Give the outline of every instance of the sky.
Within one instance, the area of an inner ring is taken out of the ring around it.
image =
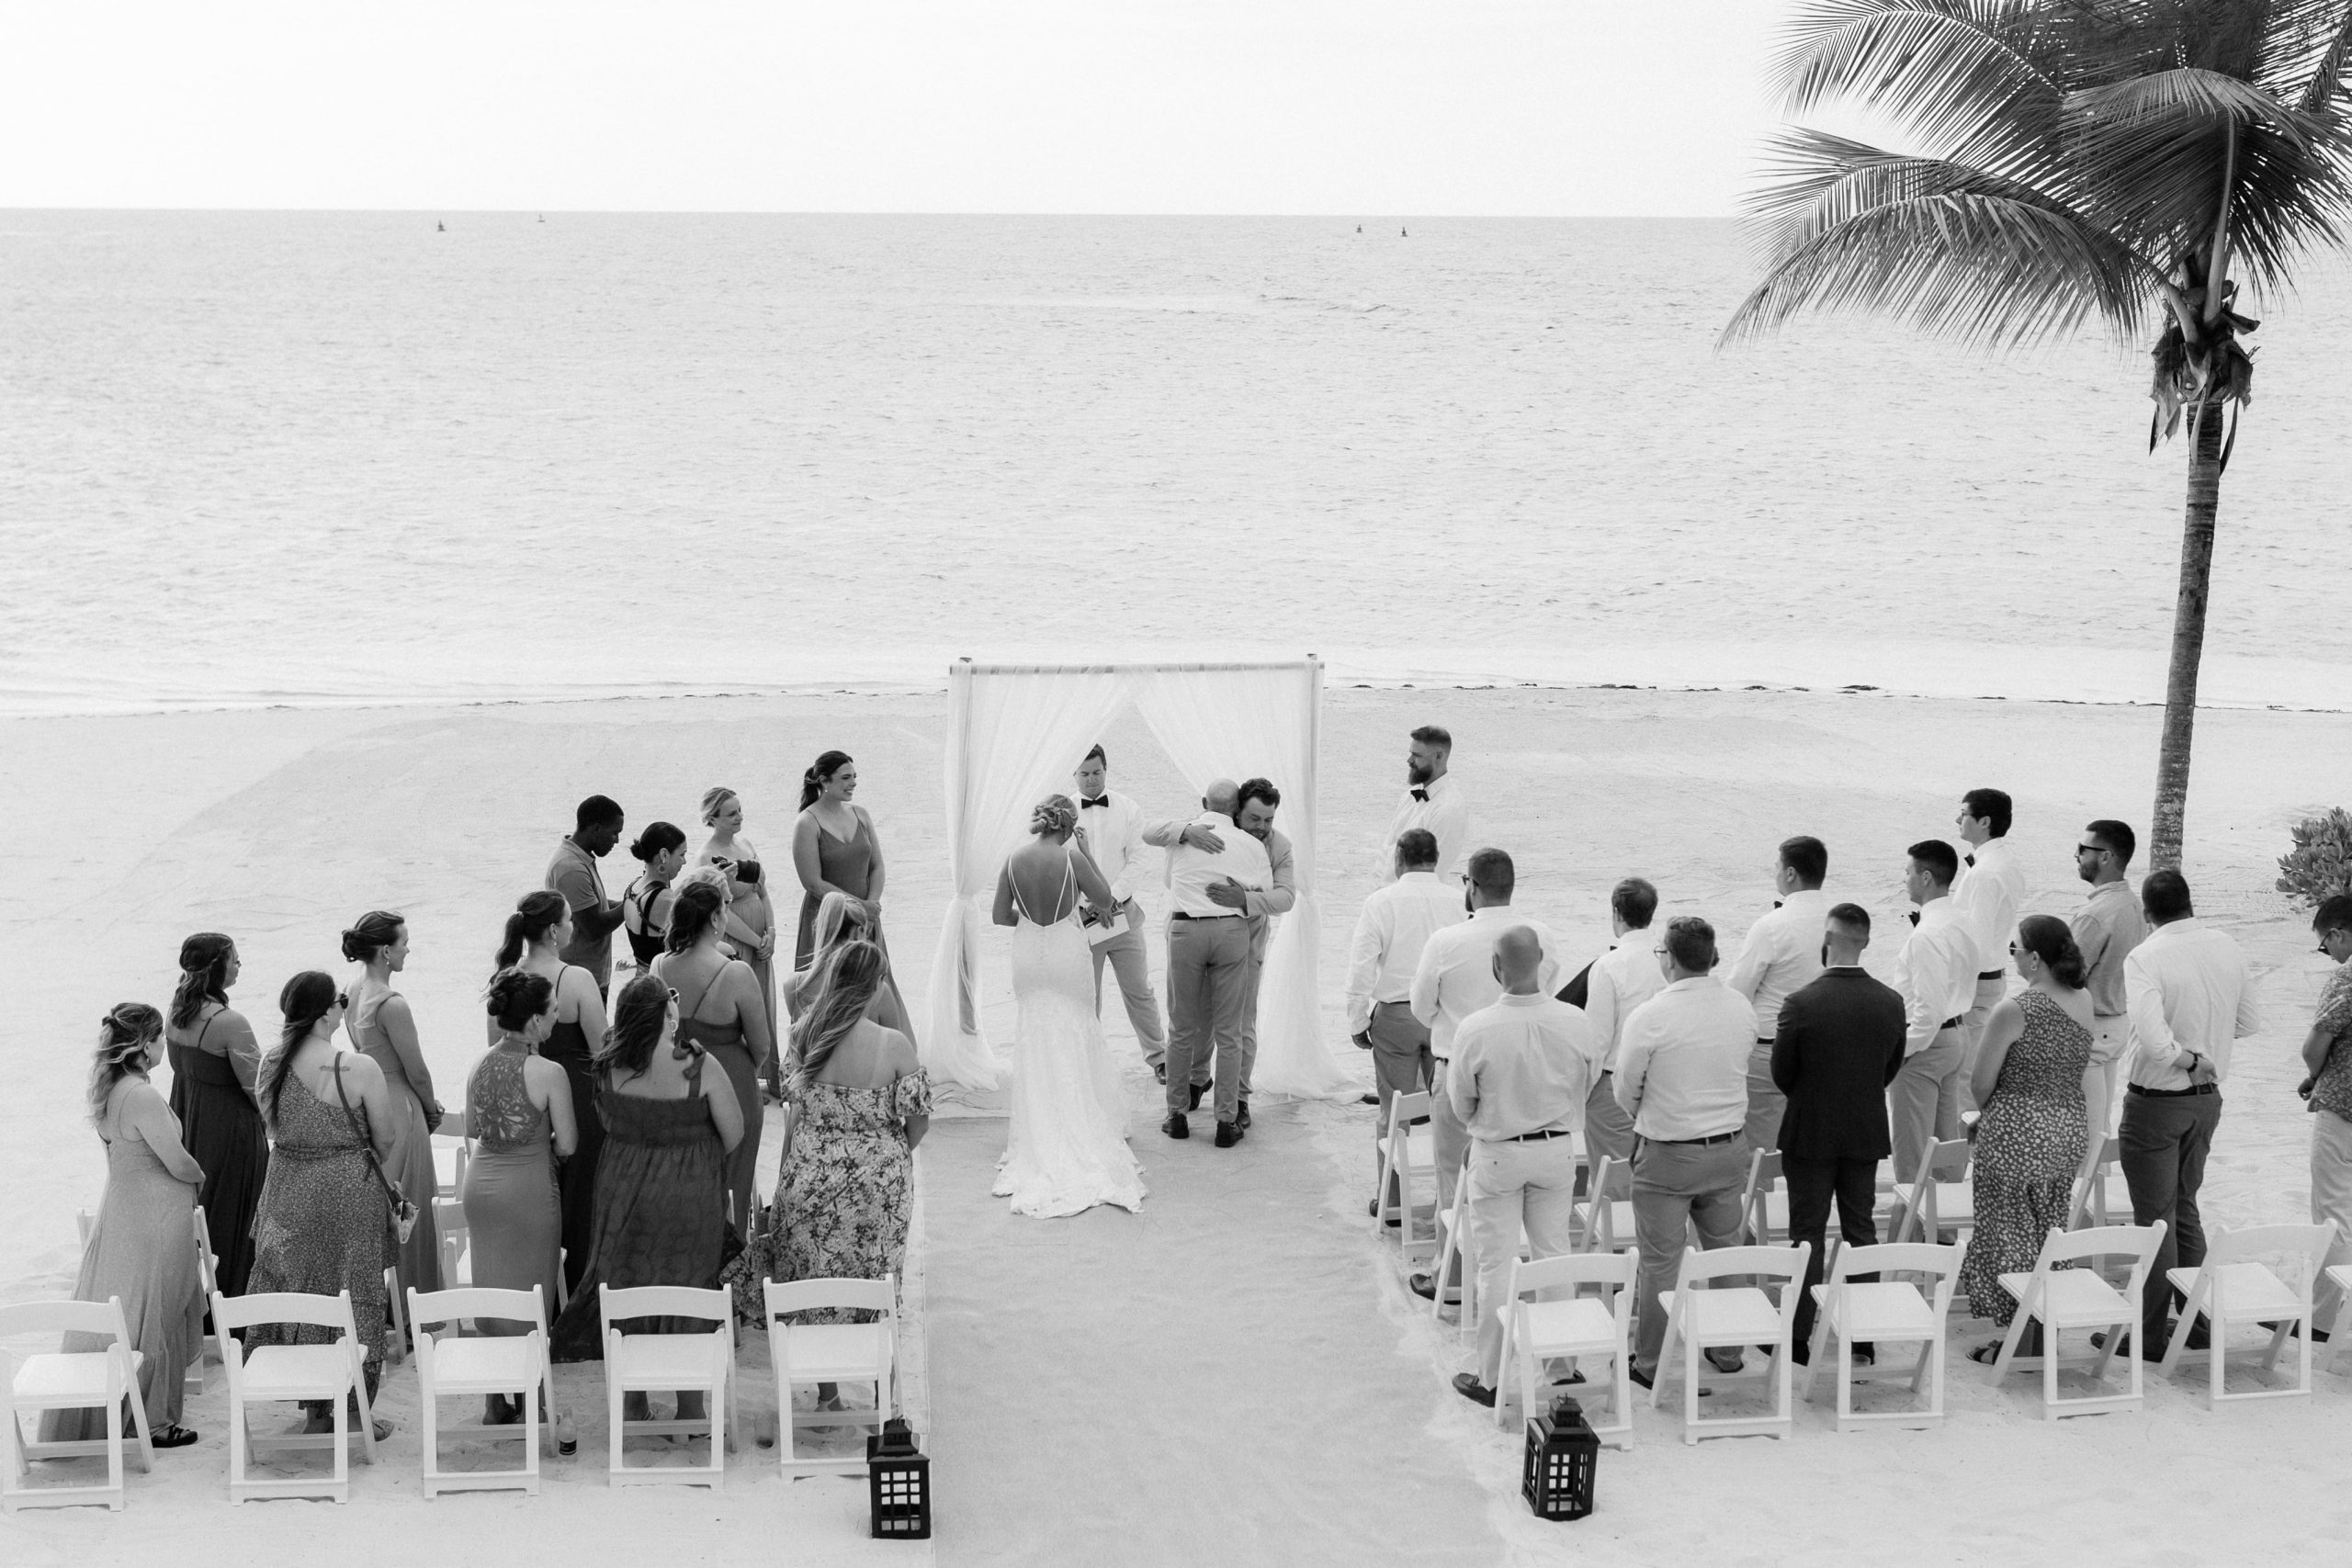
[[[1776,28],[1792,0],[814,0],[515,3],[512,0],[66,0],[0,9],[0,207],[1581,215],[1728,215],[1773,118],[1763,78]]]

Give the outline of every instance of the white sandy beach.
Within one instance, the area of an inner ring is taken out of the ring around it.
[[[2025,1379],[1998,1393],[1955,1355],[1946,1429],[1845,1434],[1804,1413],[1794,1438],[1682,1445],[1673,1419],[1643,1416],[1634,1450],[1602,1457],[1600,1513],[1576,1526],[1533,1521],[1517,1500],[1516,1439],[1445,1387],[1468,1348],[1405,1292],[1361,1209],[1371,1186],[1369,1110],[1351,1104],[1270,1105],[1238,1151],[1160,1140],[1124,1021],[1112,1013],[1112,1047],[1127,1062],[1150,1197],[1142,1213],[1015,1222],[986,1191],[1001,1123],[977,1114],[943,1119],[919,1157],[921,1208],[910,1273],[923,1306],[914,1415],[937,1467],[939,1562],[1779,1562],[1803,1550],[1822,1562],[1923,1562],[2316,1560],[2352,1534],[2334,1485],[2352,1378],[2325,1377],[2313,1399],[2210,1416],[2198,1380],[2151,1389],[2147,1411],[2045,1426]],[[885,918],[907,995],[922,998],[944,888],[941,695],[838,695],[9,720],[0,731],[0,805],[19,836],[0,1051],[0,1300],[65,1294],[75,1274],[74,1211],[97,1204],[104,1159],[80,1109],[90,1033],[109,1002],[167,999],[182,935],[219,928],[238,937],[246,972],[235,1000],[266,1034],[277,985],[299,967],[334,968],[335,931],[370,907],[406,912],[414,949],[403,978],[443,1098],[454,1101],[481,1039],[475,999],[503,914],[538,877],[578,796],[594,790],[698,833],[692,804],[716,782],[743,792],[749,837],[780,863],[799,770],[826,746],[853,752],[890,860]],[[1658,883],[1668,913],[1705,913],[1729,943],[1768,903],[1772,845],[1801,830],[1830,843],[1830,887],[1899,929],[1901,849],[1948,826],[1960,790],[1991,783],[2013,793],[2037,910],[2073,907],[2071,835],[2094,815],[2146,822],[2156,709],[1816,694],[1336,689],[1323,728],[1323,1000],[1333,1043],[1346,939],[1415,722],[1448,723],[1482,840],[1513,851],[1524,908],[1585,950],[1605,944],[1607,886],[1631,872]],[[302,1550],[328,1525],[345,1561],[411,1561],[418,1549],[676,1561],[918,1561],[920,1549],[864,1542],[862,1484],[778,1482],[748,1444],[724,1494],[608,1494],[602,1483],[601,1388],[591,1367],[558,1374],[583,1426],[581,1457],[554,1464],[546,1495],[420,1499],[412,1376],[388,1380],[398,1431],[342,1512],[306,1503],[227,1507],[219,1378],[187,1417],[205,1439],[132,1481],[130,1511],[25,1514],[0,1524],[0,1559],[15,1562],[258,1560]],[[2223,710],[2200,716],[2188,869],[2202,912],[2234,931],[2261,972],[2267,1027],[2241,1047],[2206,1187],[2209,1224],[2303,1217],[2305,1132],[2293,1059],[2324,964],[2271,879],[2291,820],[2340,801],[2352,716]],[[1115,786],[1175,808],[1186,794],[1137,724],[1107,735]],[[770,1408],[763,1352],[746,1343],[747,1414]],[[989,976],[999,1040],[1011,1019],[1002,971]],[[1956,1317],[1956,1348],[1992,1335]]]

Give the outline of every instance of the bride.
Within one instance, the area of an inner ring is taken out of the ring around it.
[[[1015,1057],[1010,1090],[1010,1133],[993,1193],[1011,1197],[1012,1213],[1040,1217],[1072,1215],[1101,1202],[1136,1211],[1145,1194],[1140,1165],[1125,1142],[1128,1109],[1099,1024],[1090,947],[1077,919],[1081,901],[1108,913],[1116,902],[1091,858],[1071,844],[1078,809],[1068,797],[1057,795],[1037,805],[1029,822],[1034,840],[1010,855],[1000,877],[992,917],[997,925],[1013,927],[1012,963],[1018,1015]]]

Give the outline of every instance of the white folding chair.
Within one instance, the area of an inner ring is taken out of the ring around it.
[[[461,1198],[435,1197],[431,1203],[438,1239],[444,1291],[453,1291],[471,1287],[469,1232]]]
[[[335,1296],[285,1292],[212,1297],[214,1323],[220,1336],[228,1382],[229,1495],[232,1504],[266,1497],[305,1496],[348,1500],[348,1406],[356,1401],[361,1459],[372,1464],[377,1455],[372,1416],[350,1293],[347,1290]],[[325,1401],[333,1407],[331,1433],[255,1436],[249,1427],[248,1405],[302,1400]],[[323,1449],[333,1451],[332,1472],[322,1477],[255,1480],[248,1475],[249,1458],[264,1451]],[[337,1338],[322,1344],[240,1346],[234,1331],[266,1325],[294,1325],[325,1327],[337,1332]]]
[[[1693,1445],[1702,1437],[1763,1434],[1786,1440],[1792,1426],[1791,1340],[1798,1295],[1812,1251],[1809,1242],[1787,1247],[1736,1247],[1709,1251],[1686,1247],[1674,1291],[1660,1293],[1660,1309],[1668,1314],[1665,1339],[1653,1377],[1650,1404],[1655,1409],[1679,1344],[1683,1353],[1685,1443]],[[1702,1350],[1728,1347],[1747,1348],[1766,1346],[1772,1349],[1761,1377],[1773,1387],[1774,1415],[1701,1420],[1699,1414],[1702,1364],[1713,1382],[1760,1374],[1725,1373],[1702,1361]],[[1755,1283],[1713,1287],[1710,1281],[1728,1276],[1753,1277]],[[1780,1280],[1777,1304],[1766,1287]]]
[[[207,1303],[218,1291],[218,1256],[211,1245],[206,1212],[200,1204],[192,1207],[192,1221],[199,1288]],[[205,1393],[208,1382],[205,1368],[205,1354],[221,1355],[218,1330],[204,1334],[184,1373],[184,1393]]]
[[[2109,1226],[2113,1223],[2109,1179],[2120,1161],[2120,1137],[2108,1136],[2098,1146],[2087,1149],[2084,1165],[2075,1181],[2066,1226],[2068,1230]],[[2129,1213],[2128,1200],[2122,1212]]]
[[[1748,1178],[1741,1199],[1747,1244],[1767,1246],[1784,1243],[1788,1235],[1788,1197],[1781,1188],[1782,1158],[1780,1151],[1758,1149],[1752,1154]]]
[[[801,1457],[796,1439],[802,1427],[871,1426],[876,1430],[898,1408],[896,1280],[887,1275],[878,1280],[830,1278],[783,1282],[763,1280],[764,1313],[776,1385],[779,1469],[786,1477],[823,1472],[865,1474],[868,1463],[863,1451],[838,1457]],[[793,1410],[793,1389],[820,1382],[869,1385],[874,1402],[872,1410]],[[797,1325],[783,1321],[785,1314],[821,1308],[856,1308],[876,1314],[870,1322]]]
[[[2328,1266],[2323,1271],[2323,1276],[2336,1287],[2339,1304],[2335,1322],[2331,1330],[2328,1354],[2322,1362],[2323,1370],[2333,1371],[2335,1359],[2352,1335],[2352,1263]]]
[[[87,1209],[80,1209],[75,1212],[79,1247],[87,1249],[96,1224],[96,1217],[93,1212]]]
[[[1604,1154],[1593,1164],[1584,1197],[1572,1206],[1571,1224],[1580,1251],[1617,1252],[1634,1247],[1636,1237],[1632,1199],[1632,1168],[1630,1162],[1620,1162]]]
[[[600,1315],[605,1341],[609,1431],[608,1483],[612,1485],[662,1483],[723,1486],[729,1427],[735,1420],[736,1375],[730,1293],[726,1290],[667,1286],[620,1289],[600,1284]],[[707,1436],[710,1461],[707,1466],[627,1466],[623,1451],[627,1436]],[[672,1390],[706,1394],[707,1416],[700,1420],[623,1420],[624,1394]],[[715,1325],[709,1332],[623,1332],[618,1322],[650,1317],[684,1317]]]
[[[398,1263],[385,1268],[384,1278],[390,1317],[390,1329],[385,1340],[385,1359],[388,1364],[398,1364],[406,1359],[409,1341],[409,1326],[406,1316],[405,1298],[407,1292]]]
[[[1966,1137],[1939,1142],[1931,1146],[1909,1182],[1898,1180],[1893,1186],[1894,1212],[1887,1231],[1890,1242],[1941,1241],[1941,1230],[1973,1231],[1973,1183],[1970,1173],[1973,1145]]]
[[[552,1417],[552,1378],[545,1303],[537,1287],[528,1291],[470,1288],[431,1292],[408,1292],[408,1319],[415,1326],[423,1441],[423,1487],[428,1499],[444,1491],[519,1489],[534,1496],[539,1493],[539,1448],[555,1450],[551,1423],[540,1420],[542,1404]],[[522,1442],[520,1468],[453,1472],[442,1469],[439,1441],[443,1435]],[[483,1396],[495,1394],[519,1400],[523,1413],[514,1424],[491,1427],[478,1422],[441,1425],[437,1401],[443,1396]],[[433,1325],[457,1325],[460,1320],[508,1322],[531,1325],[526,1335],[492,1337],[432,1333]]]
[[[1495,1404],[1497,1425],[1506,1425],[1506,1411],[1516,1395],[1521,1413],[1532,1416],[1538,1408],[1538,1369],[1547,1361],[1574,1357],[1589,1382],[1598,1382],[1586,1369],[1597,1361],[1610,1361],[1611,1421],[1592,1428],[1604,1440],[1621,1448],[1631,1447],[1633,1431],[1629,1341],[1637,1258],[1633,1253],[1594,1251],[1532,1260],[1515,1260],[1500,1309],[1503,1315],[1503,1348]],[[1571,1292],[1565,1298],[1535,1299],[1559,1292]]]
[[[1434,1250],[1436,1244],[1434,1134],[1427,1121],[1431,1110],[1431,1096],[1427,1092],[1399,1093],[1390,1099],[1388,1126],[1382,1141],[1379,1166],[1380,1218],[1384,1225],[1393,1223],[1397,1226],[1401,1258],[1408,1262]],[[1425,1240],[1419,1235],[1417,1188],[1425,1175],[1430,1189],[1430,1234]]]
[[[2143,1286],[2165,1227],[2161,1220],[2148,1226],[2129,1225],[2099,1227],[2072,1232],[2049,1231],[2032,1271],[2001,1273],[1999,1281],[2019,1303],[1994,1363],[1991,1381],[1997,1387],[2017,1366],[2039,1364],[2044,1374],[2044,1419],[2138,1407],[2143,1399],[2143,1358],[2138,1341]],[[2130,1364],[2129,1393],[2061,1399],[2058,1390],[2061,1331],[2068,1329],[2104,1329],[2105,1337],[2096,1358],[2075,1358],[2074,1365],[2088,1364],[2093,1382],[2104,1387],[2108,1364],[2122,1344]],[[2097,1259],[2125,1257],[2132,1260],[2125,1283],[2120,1288],[2100,1275]],[[2027,1324],[2036,1321],[2043,1325],[2043,1354],[2036,1359],[2018,1354]]]
[[[1478,1319],[1477,1285],[1478,1260],[1472,1224],[1467,1157],[1457,1178],[1455,1200],[1452,1207],[1437,1214],[1439,1246],[1437,1262],[1431,1276],[1434,1284],[1430,1310],[1432,1321],[1441,1321],[1443,1307],[1450,1301],[1459,1304],[1458,1325],[1474,1330]],[[1522,1236],[1514,1238],[1514,1247],[1521,1257],[1526,1254]],[[1458,1284],[1446,1283],[1458,1277]]]
[[[1913,1243],[1839,1247],[1834,1253],[1828,1278],[1814,1290],[1817,1311],[1803,1395],[1812,1401],[1815,1378],[1826,1362],[1829,1339],[1837,1339],[1837,1430],[1871,1424],[1926,1425],[1943,1421],[1947,1348],[1944,1330],[1963,1254],[1958,1246]],[[1857,1380],[1852,1359],[1853,1347],[1860,1342],[1883,1349],[1889,1344],[1915,1343],[1919,1350],[1909,1381],[1914,1398],[1926,1393],[1927,1407],[1891,1412],[1856,1413],[1851,1401],[1857,1381],[1888,1381],[1884,1373]],[[1917,1275],[1917,1280],[1856,1280],[1854,1275]]]
[[[2209,1400],[2215,1409],[2224,1403],[2310,1395],[2314,1283],[2336,1233],[2334,1222],[2260,1226],[2233,1231],[2216,1229],[2209,1238],[2207,1253],[2200,1268],[2168,1269],[2167,1282],[2187,1296],[2159,1369],[2167,1378],[2175,1373],[2189,1334],[2201,1313],[2209,1321]],[[2261,1365],[2265,1374],[2272,1373],[2290,1336],[2299,1343],[2298,1376],[2294,1387],[2267,1387],[2234,1394],[2225,1392],[2226,1338],[2231,1324],[2262,1323],[2274,1325]],[[2278,1257],[2288,1266],[2285,1278],[2262,1260]]]
[[[0,1339],[39,1334],[80,1332],[108,1336],[104,1350],[19,1355],[0,1347],[0,1512],[13,1514],[20,1508],[101,1504],[114,1511],[125,1507],[124,1463],[126,1451],[142,1472],[152,1470],[153,1449],[137,1377],[143,1357],[131,1346],[119,1296],[103,1303],[33,1302],[0,1306]],[[66,1409],[100,1410],[105,1436],[95,1439],[45,1442],[25,1438],[19,1417]],[[29,1461],[105,1456],[107,1473],[104,1485],[31,1485]],[[123,1437],[122,1421],[127,1403],[134,1436]]]
[[[440,1192],[461,1194],[470,1158],[471,1139],[461,1134],[437,1132],[431,1136],[436,1187]],[[444,1122],[445,1127],[457,1118],[453,1112]]]

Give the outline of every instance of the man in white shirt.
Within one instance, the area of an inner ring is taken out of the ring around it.
[[[2012,819],[2012,797],[1996,788],[1970,789],[1962,798],[1955,825],[1970,848],[1950,894],[1975,943],[1974,981],[1970,1005],[1963,1012],[1964,1062],[1958,1081],[1962,1110],[1975,1110],[1973,1082],[1973,1065],[1991,1010],[2007,995],[2009,945],[2015,936],[2026,886],[2024,869],[2007,837]]]
[[[1667,1326],[1658,1296],[1675,1282],[1690,1229],[1696,1227],[1703,1250],[1737,1245],[1743,1227],[1741,1200],[1750,1162],[1743,1129],[1747,1110],[1746,1082],[1754,1012],[1747,999],[1710,976],[1718,957],[1711,924],[1694,916],[1669,919],[1657,960],[1668,984],[1626,1020],[1612,1090],[1637,1131],[1632,1197],[1641,1258],[1637,1284],[1639,1320],[1631,1376],[1645,1388],[1652,1385]],[[1725,1373],[1739,1370],[1740,1350],[1708,1350],[1710,1361]]]
[[[1271,884],[1263,889],[1250,889],[1230,882],[1210,887],[1209,896],[1219,904],[1238,909],[1249,922],[1250,957],[1244,1001],[1239,1088],[1236,1121],[1244,1131],[1250,1126],[1250,1093],[1257,1050],[1257,1019],[1260,985],[1273,918],[1293,909],[1296,899],[1295,856],[1290,840],[1272,825],[1282,796],[1271,781],[1258,776],[1240,784],[1236,825],[1265,846],[1270,863]]]
[[[1468,1149],[1468,1130],[1452,1109],[1445,1088],[1454,1036],[1464,1019],[1498,999],[1503,989],[1492,968],[1496,944],[1504,931],[1518,926],[1532,931],[1544,954],[1538,979],[1546,995],[1558,989],[1562,950],[1556,938],[1539,925],[1509,909],[1515,887],[1515,868],[1508,852],[1487,847],[1467,859],[1469,920],[1437,931],[1426,941],[1408,996],[1412,1012],[1430,1031],[1432,1065],[1432,1144],[1441,1210],[1451,1208],[1459,1170]],[[1435,1287],[1429,1275],[1413,1275],[1408,1282],[1419,1295],[1433,1296]]]
[[[1436,877],[1436,840],[1427,829],[1414,829],[1401,834],[1396,851],[1396,879],[1367,894],[1354,928],[1343,1002],[1344,1017],[1353,1043],[1372,1053],[1380,1112],[1374,1130],[1376,1142],[1385,1138],[1390,1103],[1396,1094],[1422,1092],[1429,1087],[1432,1065],[1428,1027],[1414,1016],[1410,1005],[1412,981],[1428,940],[1440,930],[1461,923],[1465,917],[1459,891]],[[1382,1200],[1375,1194],[1371,1211],[1376,1217]]]
[[[1771,1062],[1782,1001],[1823,974],[1824,932],[1829,900],[1822,890],[1827,864],[1826,847],[1816,838],[1797,835],[1781,843],[1775,866],[1775,907],[1752,925],[1724,983],[1749,1000],[1755,1011],[1755,1039],[1747,1073],[1748,1111],[1745,1130],[1751,1149],[1776,1149],[1786,1101],[1773,1081]]]
[[[2258,1010],[2243,953],[2227,933],[2196,920],[2187,880],[2177,871],[2160,869],[2143,879],[2141,900],[2152,931],[2125,960],[2124,974],[2132,1036],[2129,1078],[2120,1123],[2121,1162],[2137,1224],[2167,1224],[2146,1281],[2137,1348],[2143,1359],[2161,1359],[2167,1343],[2173,1292],[2165,1271],[2201,1266],[2206,1250],[2198,1200],[2203,1170],[2222,1107],[2220,1085],[2228,1073],[2234,1041],[2259,1028]],[[2201,1325],[2192,1331],[2192,1347],[2201,1348]]]
[[[1076,773],[1081,840],[1110,887],[1128,930],[1091,947],[1097,1010],[1100,1007],[1102,976],[1107,961],[1118,981],[1125,1011],[1146,1060],[1164,1080],[1165,1031],[1148,972],[1143,913],[1136,899],[1145,866],[1144,813],[1137,801],[1106,788],[1107,759],[1102,746],[1091,747]],[[1099,929],[1089,924],[1090,936]]]
[[[1408,779],[1376,860],[1376,874],[1383,883],[1394,878],[1393,847],[1404,832],[1416,828],[1430,830],[1439,846],[1438,874],[1446,881],[1456,880],[1469,842],[1470,817],[1467,800],[1449,771],[1452,739],[1447,730],[1432,724],[1411,730],[1407,770]]]
[[[1599,1064],[1599,1044],[1580,1010],[1556,999],[1537,982],[1544,956],[1533,931],[1516,924],[1499,933],[1491,962],[1504,994],[1461,1023],[1447,1092],[1452,1113],[1468,1128],[1472,1151],[1466,1169],[1478,1273],[1478,1372],[1456,1375],[1453,1387],[1475,1402],[1491,1407],[1500,1375],[1506,1284],[1524,1234],[1530,1256],[1540,1259],[1569,1252],[1577,1165],[1572,1140]]]
[[[1238,787],[1230,780],[1213,781],[1203,799],[1203,811],[1167,853],[1171,908],[1168,931],[1169,1031],[1164,1133],[1172,1139],[1191,1136],[1187,1114],[1211,1089],[1212,1057],[1216,1147],[1230,1147],[1241,1139],[1237,1118],[1240,1085],[1242,1018],[1248,977],[1250,943],[1247,916],[1210,896],[1210,888],[1227,882],[1261,891],[1272,883],[1266,848],[1235,823]],[[1199,848],[1189,829],[1195,827],[1216,837],[1222,847],[1214,851]]]
[[[1627,876],[1612,888],[1610,899],[1613,942],[1611,949],[1593,963],[1587,976],[1586,1012],[1604,1052],[1601,1069],[1589,1098],[1586,1119],[1587,1148],[1596,1161],[1604,1155],[1621,1165],[1631,1160],[1634,1149],[1634,1122],[1614,1097],[1613,1076],[1625,1019],[1666,986],[1651,926],[1659,899],[1656,887],[1644,878]]]
[[[1948,895],[1960,861],[1948,842],[1929,839],[1910,846],[1905,879],[1905,893],[1918,908],[1912,931],[1896,957],[1894,987],[1904,998],[1906,1025],[1905,1061],[1887,1092],[1895,1180],[1910,1182],[1935,1142],[1961,1136],[1959,1078],[1966,1065],[1965,1014],[1976,991],[1976,939]]]

